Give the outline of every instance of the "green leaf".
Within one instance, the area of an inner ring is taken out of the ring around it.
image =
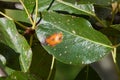
[[[91,4],[89,3],[100,5],[109,5],[113,2],[118,0],[101,0],[103,1],[99,0],[79,0],[78,3],[87,3]]]
[[[111,27],[119,31],[120,31],[120,24],[115,24],[117,25],[113,25],[109,26]]]
[[[116,29],[115,30],[115,26],[114,28],[110,27],[106,28],[104,28],[100,30],[102,33],[108,36],[116,37],[120,37],[120,34],[119,36],[120,32],[120,31]],[[113,42],[116,40],[112,39]]]
[[[38,11],[45,11],[49,6],[52,1],[53,0],[38,0],[38,9],[39,7]],[[30,13],[35,10],[32,9],[34,9],[35,3],[37,1],[33,0],[23,0],[24,4],[29,12]]]
[[[79,73],[76,78],[76,79],[73,80],[101,80],[99,74],[97,74],[97,73],[93,68],[88,65],[84,67]],[[93,76],[94,76],[94,77],[93,78]]]
[[[54,80],[75,80],[75,78],[77,75],[85,65],[79,65],[81,66],[76,65],[78,66],[74,65],[71,65],[62,63],[58,61],[57,60],[56,67],[56,75]],[[70,76],[68,77],[65,76]]]
[[[31,74],[18,71],[17,71],[13,73],[8,77],[6,77],[8,78],[4,80],[36,80],[38,79],[34,79],[36,78],[32,75]]]
[[[19,54],[13,50],[13,49],[6,45],[2,43],[0,43],[0,51],[1,57],[2,55],[5,60],[4,61],[6,62],[2,62],[6,64],[3,64],[11,68],[16,70],[20,70],[19,58]],[[1,60],[2,61],[3,61],[2,57]],[[12,54],[11,55],[11,53],[12,53]]]
[[[35,5],[35,0],[21,0],[25,6],[27,10],[29,13],[29,14],[32,13],[33,9]]]
[[[55,2],[50,9],[52,10],[61,11],[66,11],[70,13],[78,14],[89,15],[94,16],[95,15],[94,8],[93,4],[73,4],[59,0],[56,0]]]
[[[24,12],[26,11],[18,10],[6,10],[6,15],[10,17],[14,20],[16,21],[27,22],[28,24],[29,20],[29,19],[26,13]]]
[[[46,52],[42,46],[41,46],[39,41],[38,40],[34,40],[34,42],[32,43],[34,43],[32,47],[33,54],[32,61],[30,69],[30,73],[35,75],[35,77],[36,75],[38,79],[47,80],[48,75],[50,70],[52,60],[52,56],[47,53],[47,50]]]
[[[37,28],[36,33],[38,38],[43,45],[43,47],[51,54],[57,58],[55,59],[57,59],[65,63],[70,64],[88,64],[97,61],[102,58],[110,52],[112,48],[111,46],[111,42],[108,40],[106,36],[105,36],[101,33],[93,29],[90,23],[86,20],[82,18],[79,18],[71,16],[62,15],[52,12],[44,12],[43,15],[43,21],[41,21],[41,25]],[[61,43],[54,46],[44,45],[46,43],[45,40],[48,37],[56,33],[62,33],[63,35],[63,39]]]
[[[39,11],[43,11],[47,10],[47,9],[52,1],[53,0],[39,0],[38,4],[39,2],[38,6],[39,4]]]
[[[0,21],[0,42],[1,42],[13,49],[15,52],[20,54],[19,60],[21,65],[21,69],[26,72],[29,68],[31,62],[32,54],[32,53],[31,49],[29,45],[23,36],[22,36],[18,33],[14,23],[13,21],[7,19],[1,18]]]
[[[120,69],[120,62],[119,64],[120,60],[120,53],[119,55],[120,51],[120,46],[118,47],[117,47],[116,51],[117,49],[116,57],[117,58],[115,58],[117,63],[115,64],[117,64],[119,69]],[[119,39],[120,39],[120,38],[119,37]],[[118,39],[118,41],[119,41],[119,40]]]

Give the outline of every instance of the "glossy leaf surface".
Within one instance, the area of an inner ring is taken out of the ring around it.
[[[31,61],[32,56],[32,52],[30,47],[24,37],[20,35],[17,31],[17,30],[13,21],[2,18],[0,20],[0,42],[1,42],[13,49],[16,53],[20,54],[19,59],[21,65],[21,69],[26,72],[29,68]],[[11,52],[10,54],[12,54]]]
[[[55,59],[57,59],[65,63],[70,64],[88,64],[96,61],[100,59],[111,51],[111,43],[107,38],[106,36],[105,36],[101,33],[93,29],[90,23],[86,20],[82,18],[79,18],[71,16],[60,15],[56,13],[52,12],[44,12],[43,15],[43,20],[38,28],[37,27],[36,33],[40,41],[43,45],[44,48],[51,54],[57,58]],[[51,36],[56,33],[61,33],[63,34],[63,38],[61,43],[54,46],[50,46],[49,44],[45,45],[45,39]]]
[[[94,10],[94,6],[91,4],[73,4],[59,0],[56,0],[50,9],[52,10],[61,11],[65,11],[69,13],[79,14],[86,15],[90,15],[94,16],[95,15]]]
[[[90,4],[90,3],[98,5],[109,5],[113,2],[118,0],[79,0],[78,3],[85,3]]]
[[[34,76],[28,73],[26,73],[17,71],[13,73],[8,77],[6,77],[8,78],[4,80],[37,80]]]

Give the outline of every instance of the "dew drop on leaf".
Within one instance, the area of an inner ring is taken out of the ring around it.
[[[77,34],[76,33],[73,29],[72,32],[73,34]]]
[[[86,47],[89,49],[90,49],[90,46]]]
[[[72,64],[71,60],[70,63],[71,64]]]
[[[66,45],[65,48],[68,48]]]
[[[56,48],[54,48],[54,51],[56,51]]]
[[[68,51],[64,51],[65,55],[67,52]]]
[[[68,22],[70,22],[69,18],[67,21]]]
[[[59,55],[60,56],[62,56],[61,52]]]

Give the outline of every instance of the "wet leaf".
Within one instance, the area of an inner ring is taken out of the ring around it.
[[[79,0],[78,3],[84,3],[91,4],[89,3],[100,5],[109,5],[113,2],[118,0],[101,0],[103,1],[99,0]]]
[[[94,8],[93,4],[74,4],[66,2],[60,0],[56,0],[50,9],[52,10],[61,11],[65,11],[69,13],[79,14],[86,15],[90,15],[94,16],[95,14],[94,12]]]
[[[62,15],[52,12],[44,12],[43,15],[43,21],[41,21],[41,25],[37,28],[36,33],[39,40],[43,45],[43,47],[47,50],[49,54],[51,54],[57,58],[55,59],[57,59],[65,63],[70,64],[88,64],[97,61],[102,58],[110,52],[112,48],[111,46],[111,42],[108,40],[106,36],[105,36],[101,33],[93,29],[90,23],[86,20],[82,18],[79,18],[71,16]],[[63,34],[63,38],[61,43],[57,44],[54,46],[50,46],[49,44],[45,45],[45,39],[57,33],[61,33]]]
[[[13,49],[15,52],[20,54],[19,59],[21,67],[22,70],[26,72],[29,68],[31,61],[32,56],[32,52],[30,47],[24,37],[20,35],[17,31],[17,30],[13,21],[7,19],[1,18],[0,21],[0,42],[1,42]],[[10,54],[12,54],[11,52]]]
[[[38,79],[34,79],[36,78],[32,75],[31,74],[22,72],[17,71],[13,73],[8,77],[6,77],[8,78],[4,80],[36,80]]]
[[[49,6],[52,1],[53,0],[38,0],[38,9],[39,7],[38,11],[45,11]],[[35,10],[35,8],[34,8],[36,1],[35,0],[22,0],[24,4],[29,12],[29,13],[33,13],[31,12]]]
[[[31,11],[35,11],[33,9],[35,5],[35,0],[21,0],[21,1],[23,4],[23,6],[24,4],[26,8],[29,13],[29,14],[33,12]]]

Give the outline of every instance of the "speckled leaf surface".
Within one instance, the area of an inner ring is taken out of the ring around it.
[[[40,26],[37,28],[36,32],[37,36],[42,44],[43,44],[43,46],[49,53],[50,54],[56,57],[56,59],[57,59],[65,63],[70,64],[88,64],[99,60],[110,52],[112,48],[111,47],[111,43],[107,38],[106,36],[105,36],[101,33],[93,29],[90,23],[86,20],[82,18],[77,18],[77,17],[61,15],[53,12],[44,12],[43,15],[43,21],[42,19]],[[45,44],[45,39],[55,33],[60,33],[60,31],[63,35],[63,39],[61,43],[56,45],[57,46],[51,46],[47,44]]]
[[[16,72],[13,72],[10,76],[5,79],[6,80],[38,80],[34,77],[36,76],[31,75],[31,74],[18,71],[14,71]]]
[[[32,53],[31,49],[29,45],[23,36],[22,36],[18,33],[14,23],[13,21],[7,19],[1,18],[0,21],[0,42],[1,42],[13,49],[15,52],[20,54],[19,59],[21,65],[21,69],[25,72],[29,69],[30,63],[31,63]],[[10,54],[12,54],[11,52]]]
[[[86,3],[90,4],[90,3],[98,5],[109,5],[114,2],[118,0],[79,0],[78,3]]]
[[[52,1],[53,0],[38,0],[38,9],[39,7],[38,11],[45,11],[49,6]],[[37,0],[22,0],[22,1],[26,7],[30,14],[33,10],[34,12],[34,9],[33,9],[35,5],[36,1]]]
[[[76,4],[78,3],[74,4],[70,3],[60,0],[56,0],[50,9],[53,10],[59,11],[63,11],[73,14],[71,13],[78,14],[86,15],[90,15],[94,16],[95,15],[94,8],[93,4]]]

